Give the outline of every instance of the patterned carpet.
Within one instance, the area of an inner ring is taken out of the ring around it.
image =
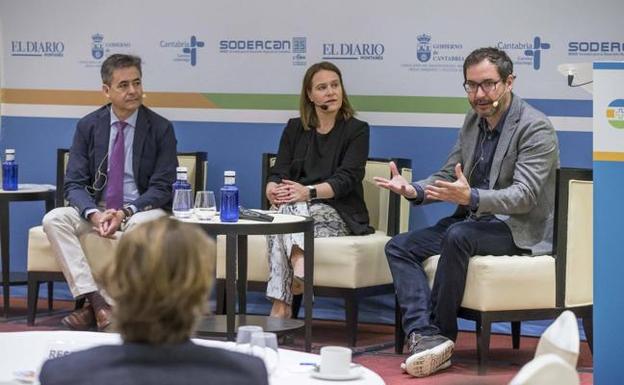
[[[399,366],[406,356],[394,354],[393,341],[394,336],[393,325],[360,324],[358,331],[358,344],[354,351],[354,360],[379,374],[388,385],[414,384],[431,385],[471,384],[492,385],[500,385],[507,384],[524,364],[532,359],[538,339],[534,337],[522,337],[520,350],[512,350],[511,345],[511,337],[507,335],[493,335],[491,341],[490,360],[487,374],[481,377],[477,373],[476,342],[475,333],[461,332],[458,338],[451,368],[427,378],[416,379],[402,373]],[[55,311],[49,314],[46,309],[46,302],[40,301],[40,308],[35,327],[26,326],[26,312],[24,299],[14,298],[11,303],[11,313],[8,320],[0,321],[0,332],[34,330],[46,330],[65,329],[60,323],[61,318],[73,307],[73,302],[65,301],[55,301]],[[336,321],[313,321],[313,352],[318,353],[319,348],[326,345],[346,345],[344,323]],[[577,368],[583,385],[593,384],[593,363],[591,353],[586,342],[581,342],[581,353]],[[297,350],[303,350],[303,336],[298,334],[281,342],[281,347]]]

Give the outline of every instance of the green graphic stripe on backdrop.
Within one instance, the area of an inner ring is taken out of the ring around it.
[[[349,97],[356,111],[381,112],[416,113],[437,113],[464,114],[469,109],[469,105],[465,97],[431,97],[409,96],[383,96],[353,95]],[[229,109],[287,110],[298,110],[299,95],[283,94],[248,94],[204,93],[203,95],[218,108]]]

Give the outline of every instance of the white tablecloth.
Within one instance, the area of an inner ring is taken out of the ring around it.
[[[23,384],[23,382],[16,382],[16,373],[20,371],[34,371],[39,372],[41,366],[52,350],[66,350],[75,351],[106,344],[120,344],[121,340],[119,334],[111,333],[79,332],[66,331],[34,331],[30,332],[22,332],[0,333],[0,384]],[[280,349],[279,365],[275,373],[270,376],[270,385],[285,385],[326,384],[330,382],[313,378],[309,375],[312,369],[311,365],[301,365],[301,363],[319,363],[320,355]],[[362,367],[362,375],[359,379],[342,382],[346,384],[369,385],[384,385],[384,381],[375,372]],[[234,349],[235,343],[209,340],[196,339],[192,340],[198,344],[228,349]]]

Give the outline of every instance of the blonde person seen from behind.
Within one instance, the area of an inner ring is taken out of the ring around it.
[[[300,118],[290,119],[282,134],[275,165],[272,167],[265,194],[271,203],[280,213],[311,216],[315,221],[315,237],[326,237],[371,234],[374,230],[369,224],[368,212],[364,202],[362,185],[369,148],[369,127],[367,123],[356,119],[345,90],[341,72],[333,63],[321,62],[310,66],[304,76],[300,98]],[[270,274],[266,294],[273,302],[271,317],[290,318],[293,295],[302,292],[303,262],[303,234],[286,234],[268,236]]]
[[[119,331],[123,340],[123,345],[101,346],[47,361],[41,370],[40,379],[42,385],[71,384],[107,385],[112,384],[154,385],[165,384],[226,384],[230,385],[269,384],[264,363],[258,358],[220,349],[195,345],[190,339],[198,320],[204,313],[213,279],[215,262],[214,243],[198,227],[167,218],[162,218],[139,226],[121,239],[112,264],[105,271],[102,284],[116,304],[113,310],[113,328]]]

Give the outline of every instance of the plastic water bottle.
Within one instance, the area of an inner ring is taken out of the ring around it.
[[[173,192],[172,210],[175,217],[182,218],[188,218],[192,215],[193,201],[191,186],[188,181],[188,171],[186,167],[176,167],[176,181],[172,184]]]
[[[5,154],[5,160],[2,164],[2,179],[3,183],[2,186],[3,190],[12,191],[16,191],[18,188],[18,166],[15,160],[15,149],[6,149]]]
[[[220,220],[223,222],[237,222],[239,218],[239,190],[235,183],[235,178],[236,176],[235,171],[224,171],[224,185],[219,192],[221,193],[220,200]]]
[[[176,170],[176,175],[177,173],[176,180],[171,187],[173,187],[173,191],[181,189],[186,189],[190,190],[192,189],[190,184],[188,181],[188,172],[187,167],[177,167]]]

